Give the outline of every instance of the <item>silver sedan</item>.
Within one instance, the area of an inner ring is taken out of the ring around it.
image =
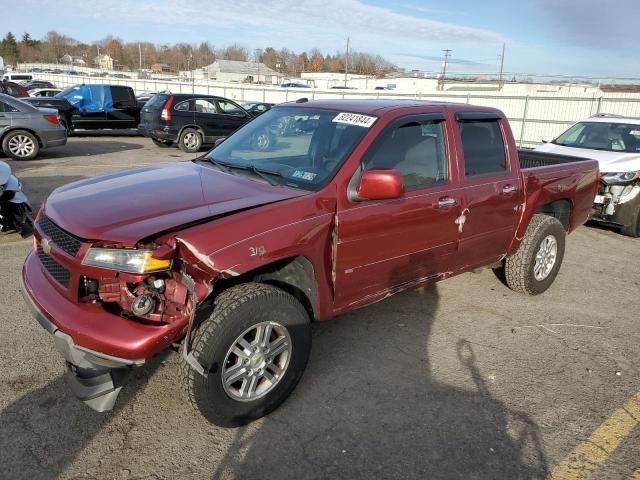
[[[0,94],[0,143],[5,154],[16,160],[29,160],[35,158],[41,149],[64,145],[67,140],[66,130],[61,123],[57,110],[46,108],[37,108],[9,95]]]

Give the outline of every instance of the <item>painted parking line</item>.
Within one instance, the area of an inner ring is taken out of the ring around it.
[[[623,407],[615,411],[592,433],[590,437],[575,448],[563,461],[553,468],[552,472],[546,479],[551,480],[578,480],[590,478],[600,465],[605,461],[640,422],[640,391],[626,402]],[[633,480],[640,480],[640,469],[634,473]]]

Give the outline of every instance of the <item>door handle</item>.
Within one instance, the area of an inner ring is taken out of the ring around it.
[[[503,195],[504,194],[508,194],[513,193],[517,191],[517,187],[512,185],[505,185],[502,190]]]
[[[457,203],[456,199],[449,197],[443,197],[438,200],[437,204],[437,208],[444,208],[448,207],[455,206]]]

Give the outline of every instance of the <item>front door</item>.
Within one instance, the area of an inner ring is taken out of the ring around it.
[[[247,112],[238,105],[228,100],[217,99],[217,102],[220,119],[221,127],[225,132],[224,136],[230,135],[243,125],[249,120]]]
[[[460,201],[455,190],[455,177],[450,166],[444,118],[440,113],[404,117],[390,124],[363,157],[362,170],[379,169],[393,169],[402,173],[405,184],[405,193],[399,200],[348,202],[338,210],[336,255],[335,262],[336,306],[338,310],[376,300],[397,289],[438,278],[449,271],[457,249],[458,231],[455,221],[460,214]]]
[[[460,135],[463,171],[461,182],[463,197],[463,212],[461,228],[459,267],[465,269],[494,262],[502,258],[507,251],[514,237],[520,216],[519,206],[522,202],[523,194],[519,170],[509,164],[502,123],[506,121],[493,114],[483,115],[458,113],[457,118]]]

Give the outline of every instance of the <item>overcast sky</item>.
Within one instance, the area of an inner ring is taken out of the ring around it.
[[[637,53],[637,23],[640,18],[640,0],[450,0],[446,2],[430,0],[285,0],[254,1],[250,0],[109,0],[89,1],[83,0],[23,1],[0,0],[3,20],[0,24],[0,32],[3,36],[9,27],[16,36],[28,31],[36,39],[52,29],[89,43],[110,35],[129,41],[147,41],[162,43],[210,41],[216,47],[238,42],[251,50],[270,46],[301,51],[317,47],[326,54],[344,50],[347,35],[354,49],[382,55],[402,67],[432,71],[440,69],[442,48],[453,49],[451,70],[458,72],[496,72],[502,43],[506,42],[505,68],[508,72],[630,77],[640,77],[640,57]]]

